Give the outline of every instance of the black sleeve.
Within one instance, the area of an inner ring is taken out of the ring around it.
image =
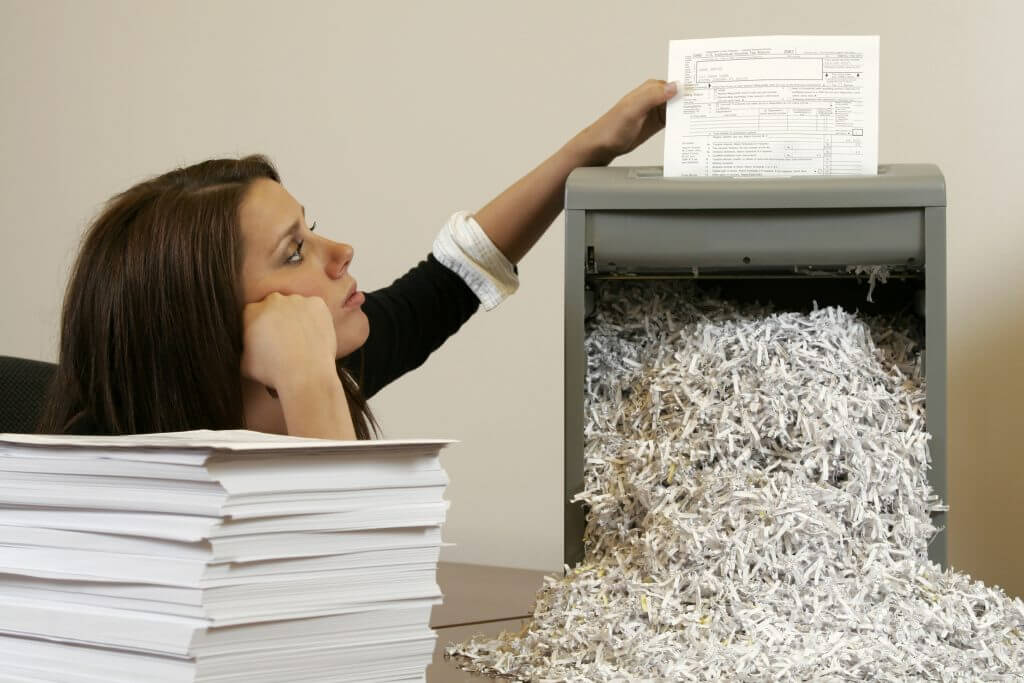
[[[460,328],[479,307],[479,299],[458,275],[443,265],[431,255],[387,287],[368,293],[362,308],[369,321],[369,336],[363,347],[342,360],[341,364],[357,379],[366,398],[371,397],[391,382],[422,364],[432,352]]]

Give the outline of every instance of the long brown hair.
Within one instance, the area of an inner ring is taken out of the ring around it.
[[[240,365],[243,334],[240,276],[243,253],[238,211],[250,183],[263,177],[280,183],[280,175],[267,157],[256,155],[238,159],[216,159],[177,169],[138,184],[112,198],[86,232],[68,284],[63,309],[58,367],[47,399],[39,429],[46,433],[61,433],[84,421],[98,434],[124,434],[199,429],[244,428]],[[358,438],[366,439],[379,430],[357,382],[338,362],[338,368]]]

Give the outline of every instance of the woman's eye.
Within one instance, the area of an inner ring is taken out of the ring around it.
[[[296,247],[286,260],[286,263],[291,264],[300,263],[304,260],[301,252],[304,244],[304,240],[298,240],[296,243]],[[309,231],[312,232],[316,229],[317,224],[315,220],[311,227],[310,225]]]
[[[304,244],[304,240],[299,240],[295,249],[290,256],[286,259],[286,263],[291,264],[298,263],[302,262],[303,258],[301,252]]]

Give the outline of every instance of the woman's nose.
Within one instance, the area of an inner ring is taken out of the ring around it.
[[[327,240],[328,257],[326,260],[326,270],[329,277],[336,279],[343,277],[354,255],[354,250],[351,245]]]

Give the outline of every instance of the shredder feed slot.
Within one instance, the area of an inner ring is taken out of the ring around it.
[[[574,170],[566,190],[565,209],[605,210],[628,209],[657,210],[821,208],[929,207],[946,205],[944,178],[936,165],[930,164],[894,164],[880,166],[876,176],[815,176],[747,178],[700,177],[664,178],[660,167],[585,167]]]

